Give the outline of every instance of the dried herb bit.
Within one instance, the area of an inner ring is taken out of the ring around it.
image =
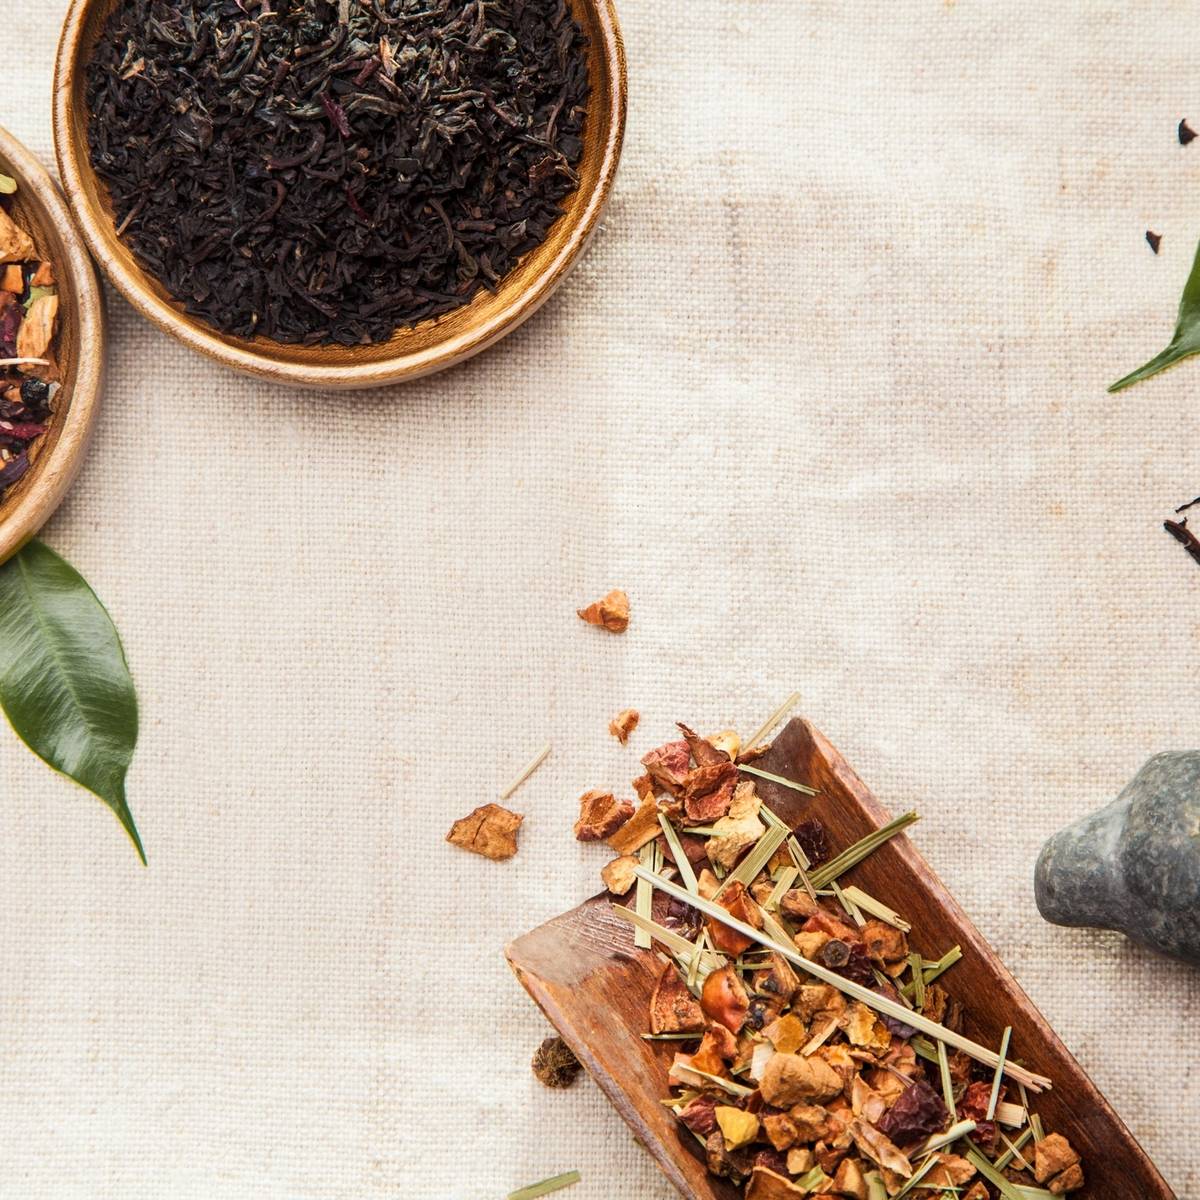
[[[536,1200],[579,1183],[583,1180],[581,1174],[576,1170],[549,1178],[540,1182],[527,1186],[509,1194],[506,1200]]]
[[[1197,136],[1196,132],[1190,128],[1185,117],[1179,121],[1177,132],[1178,140],[1180,144],[1186,146]]]
[[[640,719],[640,713],[634,709],[626,709],[617,714],[609,723],[609,731],[622,745],[626,744],[631,733],[635,730]]]
[[[1152,231],[1148,230],[1145,233],[1145,239],[1154,254],[1158,255],[1161,242],[1161,235]]]
[[[581,610],[577,610],[577,615],[586,623],[601,627],[612,633],[623,633],[629,625],[629,600],[624,591],[615,588],[602,599]]]
[[[560,1089],[568,1087],[574,1083],[582,1068],[578,1060],[561,1037],[553,1036],[543,1040],[533,1057],[532,1064],[532,1071],[539,1081],[549,1088]]]
[[[1177,522],[1169,520],[1164,521],[1163,526],[1166,531],[1185,548],[1188,553],[1195,561],[1200,562],[1200,542],[1188,527],[1187,519],[1185,518],[1181,521]]]
[[[513,857],[517,851],[517,832],[524,818],[492,802],[479,807],[466,817],[455,822],[445,840],[450,843],[495,861],[501,861]]]
[[[1108,392],[1116,392],[1152,376],[1186,358],[1200,352],[1200,247],[1199,245],[1180,302],[1175,329],[1171,341],[1164,350],[1137,369],[1109,386]]]
[[[117,0],[100,31],[84,78],[91,163],[110,193],[118,231],[140,262],[187,309],[226,333],[298,344],[386,341],[394,330],[455,309],[495,286],[545,237],[577,184],[588,89],[584,34],[562,0],[524,0],[520,4],[410,0]]]

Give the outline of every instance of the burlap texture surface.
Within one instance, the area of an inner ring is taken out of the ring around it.
[[[496,1200],[521,1184],[577,1166],[586,1178],[571,1200],[673,1195],[592,1084],[547,1093],[526,1065],[546,1026],[504,967],[502,943],[594,891],[603,853],[570,840],[576,796],[590,786],[623,787],[674,720],[749,731],[790,690],[888,806],[920,808],[917,842],[1184,1197],[1200,1195],[1200,1089],[1189,1048],[1200,1012],[1200,976],[1106,936],[1047,927],[1032,905],[1031,864],[1046,835],[1113,796],[1151,751],[1194,746],[1200,571],[1159,528],[1172,507],[1200,492],[1194,437],[1200,363],[1115,397],[1103,386],[1164,345],[1200,227],[1200,144],[1178,146],[1174,123],[1199,112],[1189,3],[906,0],[886,6],[786,0],[626,1],[621,7],[632,72],[630,133],[613,206],[590,254],[553,302],[508,341],[462,368],[410,386],[355,397],[293,394],[212,367],[146,326],[112,293],[106,409],[85,472],[44,536],[98,588],[122,631],[140,692],[144,725],[129,792],[151,862],[143,871],[110,814],[0,735],[0,1094],[0,1196],[17,1200],[226,1200],[230,1198]],[[50,74],[64,0],[0,0],[4,63],[0,120],[50,163]],[[513,802],[527,816],[517,859],[496,865],[444,846],[442,835],[548,740],[555,754]],[[620,639],[583,627],[573,610],[615,585],[629,590],[634,623]],[[627,750],[607,735],[608,716],[632,705],[644,718]],[[1142,240],[1148,226],[1164,236],[1158,259]]]

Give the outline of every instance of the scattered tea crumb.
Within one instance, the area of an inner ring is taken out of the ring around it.
[[[601,869],[601,877],[608,891],[614,895],[621,896],[628,894],[636,882],[635,870],[639,862],[637,855],[621,855],[612,860]]]
[[[464,849],[496,861],[506,860],[517,853],[517,832],[524,818],[492,802],[479,807],[466,817],[455,822],[445,840]]]
[[[553,1036],[543,1040],[532,1059],[532,1069],[534,1074],[541,1083],[550,1088],[560,1089],[572,1086],[582,1068],[580,1063],[561,1037]]]
[[[617,714],[609,723],[609,731],[622,745],[626,744],[630,735],[637,726],[640,718],[639,711],[632,709],[626,709]]]
[[[1175,513],[1181,513],[1194,506],[1200,503],[1200,497],[1198,497],[1176,508]]]
[[[577,611],[577,615],[587,623],[601,627],[612,633],[620,633],[625,631],[629,623],[629,601],[625,592],[615,588],[607,596],[583,609]]]
[[[1191,142],[1197,135],[1195,131],[1191,129],[1187,122],[1186,118],[1180,120],[1178,127],[1178,139],[1180,144],[1185,146]]]
[[[1174,538],[1181,543],[1194,560],[1200,563],[1200,542],[1187,526],[1187,518],[1179,522],[1168,520],[1164,522],[1164,529]]]
[[[1155,255],[1158,255],[1161,242],[1161,235],[1150,230],[1146,230],[1145,235],[1146,241]]]

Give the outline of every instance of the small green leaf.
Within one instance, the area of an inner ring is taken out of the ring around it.
[[[1116,392],[1147,378],[1188,357],[1200,353],[1200,244],[1198,246],[1190,274],[1184,289],[1179,308],[1175,330],[1170,344],[1161,352],[1142,366],[1108,387],[1109,392]]]
[[[137,699],[117,630],[100,601],[78,572],[41,542],[33,541],[0,568],[0,705],[20,738],[44,761],[105,801],[114,811],[145,863],[145,854],[125,797],[125,779],[138,737]]]
[[[23,306],[27,314],[37,300],[43,296],[55,294],[58,289],[54,286],[37,286],[29,288],[29,294]]]

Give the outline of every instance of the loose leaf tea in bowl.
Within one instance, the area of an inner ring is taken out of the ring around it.
[[[541,244],[576,185],[588,89],[585,37],[562,0],[499,4],[468,0],[203,0],[171,5],[152,0],[118,0],[102,29],[87,69],[88,146],[93,167],[109,191],[118,232],[142,265],[180,304],[224,333],[288,343],[354,345],[386,340],[394,331],[465,305],[482,289],[494,289],[528,251]]]

